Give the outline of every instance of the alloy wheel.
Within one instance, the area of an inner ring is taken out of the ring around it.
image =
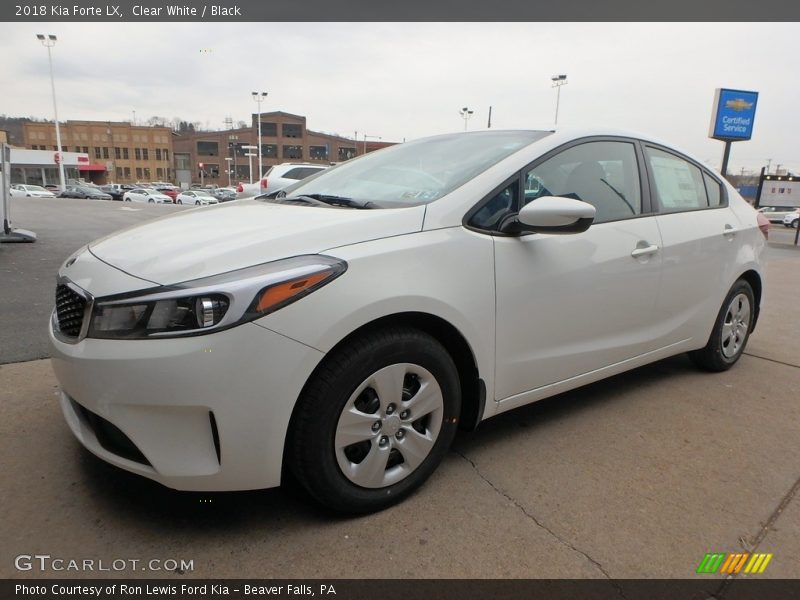
[[[749,298],[743,293],[738,293],[732,300],[727,309],[721,331],[721,349],[724,356],[729,359],[737,356],[741,350],[747,335],[749,327],[751,310]]]

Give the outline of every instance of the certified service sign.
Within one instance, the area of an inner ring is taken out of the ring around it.
[[[758,92],[717,88],[715,95],[709,137],[725,141],[736,141],[747,140],[751,139],[758,97]]]

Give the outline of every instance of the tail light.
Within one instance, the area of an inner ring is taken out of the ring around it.
[[[268,180],[267,178],[263,178],[260,182],[260,187],[263,189],[267,189],[268,185]]]
[[[236,190],[238,193],[242,193],[244,191],[243,188],[243,184],[240,182],[237,187]]]

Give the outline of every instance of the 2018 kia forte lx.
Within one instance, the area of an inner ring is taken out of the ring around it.
[[[724,179],[687,155],[648,138],[619,132],[488,131],[433,137],[397,145],[339,165],[267,197],[182,213],[115,233],[76,252],[60,269],[51,328],[54,370],[61,385],[61,406],[71,430],[88,449],[110,463],[181,490],[237,490],[278,486],[284,473],[292,472],[314,498],[335,509],[354,513],[378,510],[403,499],[436,469],[459,427],[470,428],[498,413],[685,351],[708,371],[726,370],[738,360],[757,319],[762,290],[761,254],[765,244],[754,212]]]

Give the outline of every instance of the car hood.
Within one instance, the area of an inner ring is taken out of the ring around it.
[[[91,243],[88,248],[99,259],[131,275],[163,285],[186,281],[297,255],[318,253],[337,247],[387,237],[412,233],[422,230],[425,206],[396,209],[377,209],[367,210],[286,205],[250,200],[223,204],[172,215],[126,229]]]

